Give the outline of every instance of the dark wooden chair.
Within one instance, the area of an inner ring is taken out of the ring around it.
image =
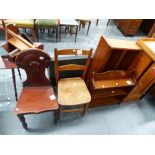
[[[59,109],[57,115],[56,122],[56,124],[59,119],[60,121],[60,116],[62,112],[71,112],[80,111],[84,115],[88,108],[89,102],[91,101],[91,97],[84,80],[90,63],[92,53],[92,49],[88,51],[84,50],[73,49],[59,50],[55,49],[55,75],[58,88],[57,94],[58,92],[58,97]],[[88,56],[85,66],[81,65],[73,64],[66,64],[68,65],[59,66],[58,61],[58,55],[75,55]],[[75,70],[79,70],[83,71],[83,73],[81,77],[64,78],[60,78],[59,76],[59,72],[68,71],[72,71]]]
[[[29,114],[37,114],[42,112],[53,111],[54,111],[58,109],[58,105],[51,83],[51,81],[46,77],[45,72],[46,70],[49,66],[51,62],[51,59],[49,55],[42,50],[38,49],[28,49],[23,51],[16,57],[15,61],[18,66],[25,70],[25,71],[27,75],[27,80],[23,82],[23,89],[17,103],[15,111],[24,128],[24,129],[28,130],[27,124],[25,120],[24,115]]]

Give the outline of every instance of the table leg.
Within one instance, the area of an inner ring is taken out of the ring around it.
[[[96,26],[98,26],[99,19],[97,19],[96,22]]]
[[[15,72],[13,67],[12,70],[12,75],[14,88],[15,95],[16,101],[18,100],[17,95],[16,80],[15,77]]]
[[[87,31],[87,36],[89,31],[89,30],[91,23],[91,22],[90,20]]]
[[[78,30],[78,25],[76,28],[75,39],[75,43],[76,41]]]
[[[56,26],[56,42],[58,42],[58,35],[59,37],[58,32],[59,34],[58,30],[58,26]]]
[[[59,43],[61,39],[61,27],[60,25],[59,36]]]

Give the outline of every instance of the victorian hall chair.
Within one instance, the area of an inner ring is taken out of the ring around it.
[[[46,70],[49,66],[51,62],[51,59],[49,55],[42,50],[40,49],[30,48],[32,49],[27,49],[22,51],[16,58],[15,61],[18,66],[25,70],[27,77],[26,81],[23,82],[23,89],[20,96],[16,106],[15,111],[18,117],[22,124],[23,128],[27,130],[28,128],[24,115],[31,114],[36,114],[49,111],[54,111],[58,109],[58,105],[51,83],[51,81],[46,77],[45,72]]]

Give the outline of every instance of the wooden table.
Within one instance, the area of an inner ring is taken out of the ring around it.
[[[14,69],[17,68],[16,64],[12,62],[5,58],[2,58],[0,55],[0,69],[11,69],[12,71],[12,76],[14,88],[15,96],[17,102],[17,91],[16,84],[15,73]]]
[[[78,30],[79,25],[78,22],[74,19],[60,19],[60,23],[59,28],[60,26],[59,35],[59,42],[61,39],[61,32],[62,34],[61,28],[64,26],[68,27],[68,30],[71,35],[74,34],[75,34],[75,43],[76,41]],[[74,32],[72,32],[72,27],[76,27],[76,31]]]

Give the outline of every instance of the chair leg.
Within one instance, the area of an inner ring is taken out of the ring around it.
[[[36,37],[37,43],[39,40],[39,35],[38,30],[39,29],[35,28]]]
[[[62,110],[62,106],[59,106],[58,110],[56,111],[55,112],[55,124],[59,123],[57,122],[60,121],[61,114]]]
[[[21,73],[19,68],[17,68],[20,79],[22,79]]]
[[[110,19],[108,19],[107,26],[109,25],[110,21]]]
[[[48,29],[48,37],[50,33],[50,29]]]
[[[15,72],[14,68],[10,69],[12,70],[12,76],[14,89],[16,101],[18,101],[18,98],[17,95],[18,97],[17,92],[16,81]]]
[[[26,33],[26,28],[23,28],[25,35]]]
[[[26,130],[28,130],[27,124],[25,120],[25,118],[23,114],[17,114],[17,116],[22,124],[23,128]]]
[[[32,41],[35,42],[36,40],[36,32],[34,28],[31,29],[32,33]]]
[[[89,104],[89,103],[82,105],[84,106],[82,115],[83,117],[88,110]]]
[[[99,19],[97,19],[96,22],[96,26],[98,26]]]

